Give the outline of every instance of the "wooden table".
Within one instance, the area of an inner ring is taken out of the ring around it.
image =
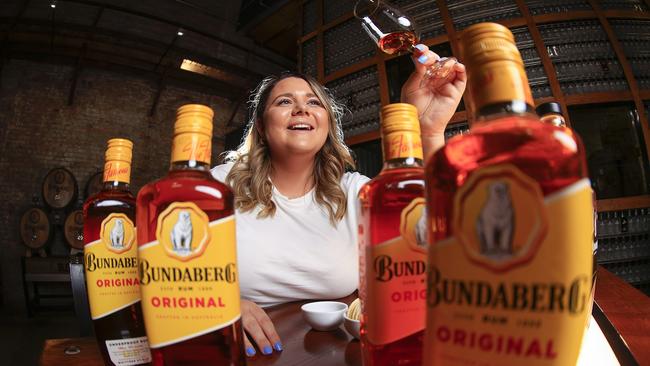
[[[352,366],[361,365],[360,344],[341,328],[333,332],[320,332],[312,330],[302,319],[300,307],[307,301],[284,304],[266,310],[273,321],[282,340],[284,351],[280,353],[275,352],[270,356],[258,355],[248,360],[249,366],[284,365],[313,365],[317,366],[348,365]],[[634,361],[626,361],[624,353],[631,353],[639,365],[650,365],[650,298],[638,291],[603,268],[599,268],[595,298],[605,317],[615,328],[608,329],[599,322],[600,326],[613,347],[622,365],[634,364]],[[63,365],[68,364],[78,366],[103,366],[101,358],[94,338],[47,340],[39,363],[43,366]],[[617,350],[612,337],[620,336],[630,349],[626,350]],[[65,355],[64,350],[72,345],[80,347],[81,351],[78,355]],[[355,297],[350,296],[340,300],[349,304]]]

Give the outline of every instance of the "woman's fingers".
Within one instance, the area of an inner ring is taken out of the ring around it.
[[[428,66],[435,64],[441,57],[431,50],[424,44],[419,44],[415,46],[414,45],[415,49],[411,57],[415,67],[416,73],[424,75]]]
[[[252,343],[254,342],[261,353],[265,355],[271,354],[273,350],[282,351],[282,345],[279,337],[271,320],[263,309],[253,302],[246,300],[242,300],[241,304],[242,312],[242,322],[245,332],[245,337],[246,355],[251,356],[256,354],[255,348]]]
[[[273,350],[271,344],[254,315],[249,314],[249,316],[243,317],[243,325],[245,330],[248,335],[255,343],[262,354],[267,355],[271,354]],[[249,353],[247,347],[247,354]]]
[[[247,334],[245,332],[244,335],[245,351],[247,356],[250,357],[254,356],[256,353],[255,347],[252,344]]]
[[[263,309],[257,308],[253,313],[260,327],[264,333],[266,337],[271,343],[273,349],[277,351],[282,351],[282,346],[280,338],[271,320]]]

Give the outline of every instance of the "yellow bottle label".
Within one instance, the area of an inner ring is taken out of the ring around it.
[[[234,215],[210,222],[207,215],[193,202],[175,202],[166,208],[159,216],[157,222],[156,241],[144,244],[139,247],[141,289],[142,293],[142,305],[147,333],[151,348],[158,348],[170,345],[212,332],[232,324],[240,318],[240,296],[236,263],[235,222]]]
[[[544,198],[537,183],[512,165],[502,165],[475,171],[454,197],[452,228],[453,236],[433,244],[429,256],[427,323],[425,338],[425,365],[466,365],[470,364],[493,365],[575,365],[590,307],[589,303],[592,271],[592,202],[589,180],[584,179]]]
[[[137,247],[135,244],[136,232],[133,222],[123,213],[112,213],[102,221],[99,239],[84,246],[84,264],[92,319],[99,319],[131,305],[140,300],[140,293],[137,266]]]
[[[198,133],[183,133],[178,135],[174,136],[172,147],[172,162],[183,161],[191,161],[193,160],[210,164],[211,154],[211,137],[204,134]]]
[[[408,131],[400,131],[385,135],[382,140],[384,145],[384,160],[389,160],[399,158],[406,158],[411,157],[423,159],[421,136],[416,133]]]
[[[116,161],[107,161],[104,167],[103,182],[110,182],[117,181],[119,182],[130,183],[131,168],[131,164],[127,162],[123,161]]]
[[[372,344],[383,345],[399,340],[424,329],[426,289],[426,252],[427,248],[425,216],[421,216],[425,207],[425,198],[417,198],[402,210],[400,224],[400,236],[375,246],[367,247],[365,271],[367,298],[371,300],[364,303],[365,316],[364,323],[367,338]]]

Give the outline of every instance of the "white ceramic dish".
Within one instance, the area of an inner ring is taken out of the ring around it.
[[[348,318],[347,313],[345,313],[344,316],[344,326],[347,332],[355,338],[358,339],[360,338],[360,322],[361,321]]]
[[[305,320],[313,329],[321,331],[329,331],[337,329],[343,321],[343,317],[348,308],[347,304],[333,301],[319,301],[302,305],[301,310]]]

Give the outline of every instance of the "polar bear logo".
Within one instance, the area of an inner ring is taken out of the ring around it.
[[[123,219],[116,219],[113,227],[110,232],[110,237],[109,237],[111,244],[112,248],[123,248],[124,244],[124,239],[125,233]]]
[[[190,213],[187,211],[181,210],[171,232],[171,240],[173,249],[176,253],[185,255],[190,254],[193,230]]]
[[[427,248],[428,246],[427,229],[426,225],[427,217],[427,210],[425,206],[422,211],[421,215],[417,222],[415,226],[416,239],[418,247]]]
[[[509,186],[504,182],[497,182],[487,185],[488,195],[486,201],[479,214],[476,224],[477,233],[480,241],[480,253],[496,259],[500,259],[511,256],[513,252],[512,242],[514,229],[514,210],[510,194]]]

